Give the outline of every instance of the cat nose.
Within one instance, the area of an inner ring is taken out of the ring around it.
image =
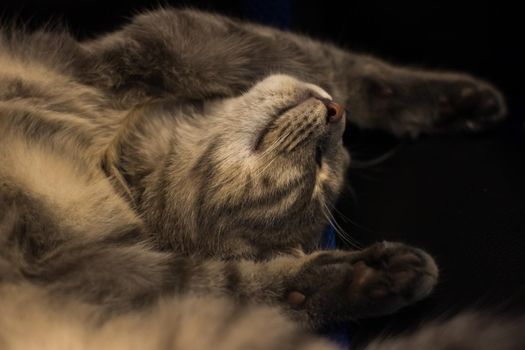
[[[336,123],[338,122],[343,118],[344,114],[344,108],[339,104],[328,99],[319,99],[323,102],[327,109],[327,122],[330,123]]]

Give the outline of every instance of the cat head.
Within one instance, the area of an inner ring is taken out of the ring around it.
[[[343,112],[325,91],[315,85],[304,83],[287,75],[273,75],[258,83],[241,96],[207,103],[199,113],[185,113],[168,129],[172,136],[165,160],[158,167],[157,175],[143,196],[139,205],[159,233],[160,242],[182,249],[189,246],[208,249],[225,255],[252,254],[264,254],[264,250],[296,247],[313,248],[327,224],[329,213],[342,188],[344,177],[350,158],[342,143],[345,120]],[[159,130],[158,139],[164,138]]]

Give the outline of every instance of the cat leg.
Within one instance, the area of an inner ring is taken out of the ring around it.
[[[280,307],[294,319],[310,328],[317,328],[329,322],[348,320],[391,313],[428,295],[436,283],[438,271],[435,264],[429,255],[418,249],[395,243],[380,243],[361,251],[352,252],[338,251],[323,251],[301,256],[285,255],[266,261],[234,260],[228,261],[198,258],[155,252],[145,244],[109,243],[71,246],[57,250],[30,267],[24,266],[24,276],[36,284],[43,285],[57,293],[72,295],[92,303],[104,305],[110,313],[127,311],[149,305],[161,296],[179,295],[228,296],[239,302],[272,305]]]
[[[99,87],[125,102],[132,104],[143,102],[148,98],[166,96],[185,102],[222,97],[230,97],[238,95],[271,73],[288,73],[305,81],[322,83],[323,87],[334,86],[334,64],[344,59],[345,53],[337,48],[277,30],[215,15],[191,10],[163,9],[136,16],[131,23],[119,30],[96,39],[80,43],[83,53],[78,58],[76,75],[85,83]]]
[[[203,286],[202,281],[215,281],[211,289],[205,286],[204,293],[220,292],[232,296],[237,300],[280,306],[294,319],[310,328],[317,328],[333,321],[344,321],[392,313],[427,296],[431,292],[437,281],[438,270],[433,259],[422,250],[401,244],[384,242],[376,244],[361,251],[321,251],[301,256],[281,256],[270,260],[257,262],[243,260],[206,262],[196,268],[186,287],[188,292],[195,293]]]
[[[271,308],[246,305],[239,306],[227,300],[211,296],[175,297],[170,293],[146,310],[135,310],[109,318],[99,308],[80,302],[81,294],[75,293],[72,299],[62,297],[47,285],[41,288],[14,281],[8,282],[3,280],[0,289],[0,340],[9,348],[31,348],[35,343],[52,348],[63,347],[75,349],[97,349],[106,347],[127,349],[139,345],[144,349],[174,349],[190,347],[194,349],[240,349],[256,347],[260,349],[333,349],[328,343],[305,334]],[[365,296],[365,300],[392,300],[401,291],[412,300],[425,295],[435,279],[416,281],[410,274],[435,276],[435,266],[422,251],[394,243],[382,243],[359,252],[320,252],[300,258],[284,257],[297,263],[283,262],[264,267],[263,271],[279,271],[286,279],[273,279],[280,288],[265,292],[267,299],[280,300],[285,310],[296,317],[307,310],[311,318],[316,319],[339,315],[348,309],[347,298]],[[376,341],[366,349],[447,349],[453,347],[459,349],[522,349],[524,340],[520,333],[524,320],[510,322],[464,315],[445,323],[427,326],[412,335]],[[245,282],[260,286],[245,290],[252,297],[264,291],[265,274],[251,268],[242,268],[246,272],[239,274],[230,272],[221,276],[239,294]],[[112,270],[126,268],[132,260],[126,258],[126,264],[119,266],[119,258],[110,265],[111,254],[103,254],[108,259],[106,263],[108,289],[117,285],[111,281],[134,277],[130,275],[111,275]],[[150,273],[143,275],[146,280],[156,275],[151,262],[143,268]],[[188,276],[201,275],[205,269],[199,265]],[[224,271],[243,263],[232,261],[222,267]],[[94,266],[85,266],[86,270],[99,267],[96,259],[88,259]],[[0,231],[10,226],[10,222],[1,222]],[[200,279],[199,291],[209,279]],[[335,314],[326,315],[324,305]],[[95,284],[84,284],[83,288],[94,288]],[[196,323],[200,331],[194,334]],[[412,287],[406,288],[410,279]],[[19,334],[31,334],[25,338]]]
[[[183,102],[238,95],[266,76],[272,73],[283,73],[320,86],[346,107],[348,120],[362,127],[382,129],[399,136],[467,129],[476,130],[502,119],[506,109],[502,94],[493,86],[481,80],[462,74],[427,71],[394,66],[374,57],[354,53],[302,36],[219,16],[193,11],[168,9],[155,11],[135,17],[131,23],[120,30],[89,42],[80,43],[85,56],[79,56],[77,75],[82,81],[102,88],[124,101],[134,104],[144,101],[148,97],[170,96]]]
[[[416,136],[422,133],[438,133],[463,130],[476,131],[492,125],[504,118],[506,111],[505,101],[500,91],[491,84],[466,74],[419,70],[393,66],[371,57],[362,56],[357,60],[355,69],[347,72],[349,81],[354,81],[349,87],[348,101],[350,120],[364,128],[382,129],[399,136]]]

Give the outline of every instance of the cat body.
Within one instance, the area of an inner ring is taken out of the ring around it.
[[[401,135],[479,128],[502,118],[505,108],[501,94],[488,84],[463,74],[427,72],[392,66],[374,58],[355,54],[296,35],[199,12],[182,10],[160,10],[138,16],[122,30],[82,43],[64,33],[4,31],[0,41],[0,289],[3,301],[0,307],[0,342],[7,348],[28,348],[33,341],[50,348],[126,348],[139,343],[141,348],[261,348],[328,349],[333,345],[303,333],[290,319],[313,330],[331,321],[343,321],[391,313],[430,294],[439,272],[432,258],[424,251],[403,244],[384,242],[359,251],[319,251],[320,234],[330,220],[330,211],[341,192],[350,157],[341,142],[345,121],[338,103],[349,107],[347,119],[365,128],[379,128]],[[268,334],[262,339],[254,330],[259,328]],[[196,328],[207,331],[196,336]]]

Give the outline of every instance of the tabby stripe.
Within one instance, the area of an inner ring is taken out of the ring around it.
[[[286,134],[290,129],[295,128],[295,130],[299,130],[305,126],[308,122],[307,120],[300,120],[299,123],[288,122],[288,123],[280,133],[280,135],[286,135]],[[293,136],[296,131],[287,137],[288,140],[291,136]]]
[[[197,210],[197,219],[201,222],[206,222],[205,205],[210,195],[210,185],[215,173],[215,166],[212,160],[212,156],[218,148],[219,142],[216,140],[209,145],[198,160],[194,167],[192,168],[192,172],[196,177],[200,179],[200,184],[197,196],[196,208]]]
[[[259,208],[267,206],[271,206],[279,202],[288,197],[290,193],[306,182],[306,181],[309,176],[308,174],[304,174],[304,175],[294,180],[285,186],[280,187],[271,191],[266,191],[263,195],[255,197],[249,198],[243,198],[242,202],[236,203],[225,203],[222,207],[226,210],[234,210],[245,209],[249,207]]]
[[[236,218],[235,219],[238,224],[249,229],[257,230],[259,232],[263,231],[266,232],[275,231],[279,231],[290,222],[290,220],[298,216],[298,214],[307,210],[309,202],[307,201],[303,201],[301,202],[297,202],[287,210],[282,212],[277,215],[272,216],[272,220],[268,220],[267,218],[263,217],[258,217],[254,215],[246,215]]]
[[[287,149],[288,151],[292,151],[289,148],[296,140],[301,138],[306,131],[311,129],[315,124],[315,122],[311,121],[307,123],[304,126],[299,129],[292,135],[288,138],[287,142],[283,145],[283,149]]]
[[[293,150],[300,144],[304,141],[308,139],[313,133],[313,129],[311,129],[305,134],[307,135],[303,135],[303,137],[298,139],[295,143],[291,144],[290,145],[287,150],[289,152],[291,152]]]
[[[81,145],[87,147],[92,146],[92,140],[86,132],[85,127],[91,127],[88,122],[79,120],[71,116],[60,116],[64,118],[51,118],[44,113],[36,113],[22,109],[12,108],[5,112],[6,117],[4,120],[8,126],[14,127],[19,127],[27,138],[39,140],[46,138],[52,138],[55,136],[66,137],[74,140]]]
[[[157,215],[156,220],[158,226],[164,221],[162,217],[165,213],[169,213],[167,206],[170,201],[170,192],[171,174],[170,176],[171,168],[171,159],[173,159],[174,148],[172,147],[164,161],[164,163],[162,166],[158,184],[156,188],[156,195],[152,198],[156,198],[157,210],[155,211]],[[159,231],[162,232],[164,228],[159,227]]]
[[[225,277],[225,288],[229,295],[239,295],[239,288],[241,281],[241,274],[237,262],[233,261],[227,261],[224,266],[223,269]]]

